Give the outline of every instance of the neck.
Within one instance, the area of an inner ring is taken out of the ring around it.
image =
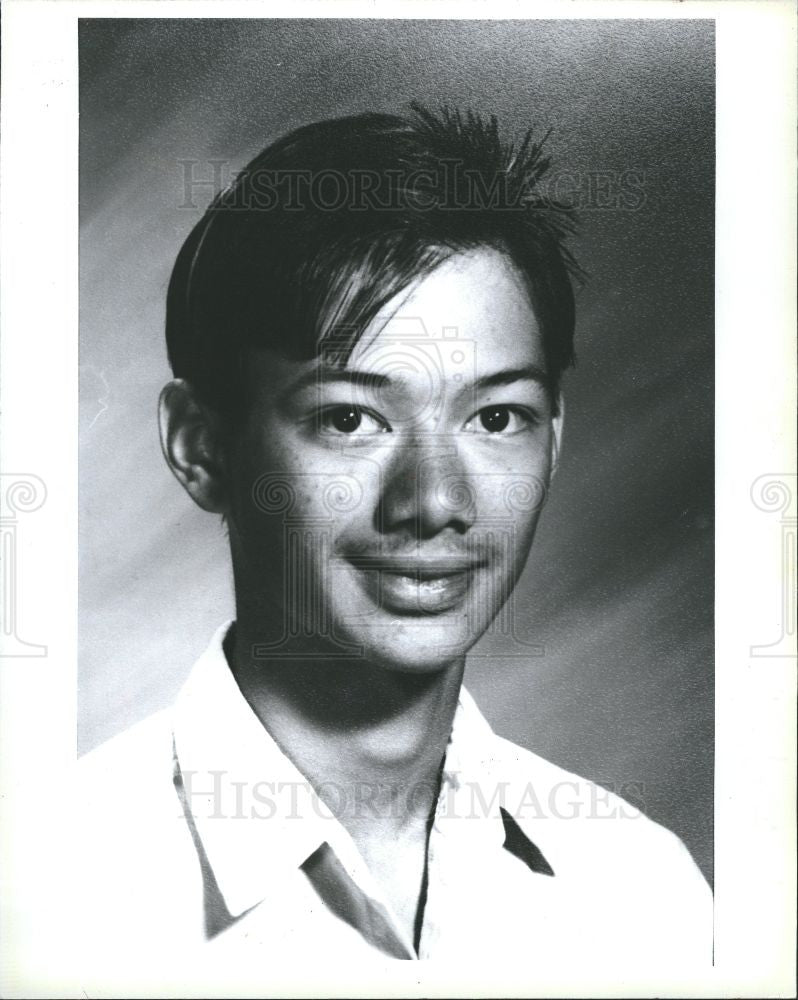
[[[425,828],[437,798],[441,766],[451,730],[464,668],[463,658],[435,672],[403,673],[366,659],[327,659],[321,656],[287,660],[253,658],[253,646],[262,639],[260,633],[240,618],[225,643],[225,651],[239,687],[265,728],[357,840],[403,835]]]

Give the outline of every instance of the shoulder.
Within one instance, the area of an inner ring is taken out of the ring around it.
[[[193,933],[201,912],[199,869],[193,841],[173,779],[172,711],[166,710],[149,717],[80,758],[77,765],[77,862],[81,891],[81,922],[92,939],[101,940],[113,951],[122,940],[118,928],[122,927],[139,941],[145,933],[156,939],[168,930],[173,939],[187,926]]]
[[[658,893],[706,902],[709,892],[706,881],[680,838],[645,814],[645,789],[643,785],[627,785],[628,797],[624,797],[497,736],[497,747],[503,771],[507,776],[508,808],[523,830],[541,847],[554,868],[591,882],[606,881]]]
[[[472,798],[475,806],[490,807],[489,797],[497,801],[544,853],[551,866],[562,870],[594,880],[603,872],[610,878],[638,880],[642,872],[650,878],[657,872],[664,872],[666,880],[676,873],[694,885],[707,889],[703,877],[679,838],[645,814],[645,784],[626,782],[622,795],[570,771],[494,733],[470,694],[463,688],[455,730],[458,741],[458,760],[466,762],[465,773],[475,776]]]
[[[126,853],[128,870],[150,870],[156,857],[166,858],[174,847],[181,851],[185,842],[186,824],[173,778],[172,713],[165,709],[138,723],[80,758],[77,764],[76,800],[85,856],[90,868],[96,871],[105,865],[114,868],[117,879],[125,866],[120,863]]]
[[[79,794],[88,795],[102,787],[102,797],[129,796],[147,789],[151,792],[172,780],[172,714],[170,710],[163,710],[152,715],[90,751],[78,760],[77,773]]]
[[[552,837],[562,845],[560,852],[577,852],[569,858],[571,863],[593,864],[595,851],[600,851],[605,863],[612,862],[626,868],[649,865],[652,860],[672,860],[674,864],[694,866],[688,851],[676,835],[646,816],[644,786],[632,783],[627,784],[625,797],[563,768],[501,737],[496,737],[496,743],[501,770],[506,776],[508,799],[515,818],[523,828],[531,824],[540,836],[544,824],[552,830]]]
[[[179,799],[174,788],[171,711],[165,710],[150,716],[78,759],[76,773],[76,801],[83,835],[97,859],[111,850],[117,857],[125,844],[138,845],[135,854],[139,857],[144,846],[164,836],[165,831],[177,831],[182,823]]]
[[[705,964],[712,959],[713,898],[706,880],[680,838],[645,815],[640,806],[644,805],[644,787],[632,789],[635,803],[503,739],[496,738],[497,762],[506,781],[506,807],[527,837],[540,849],[553,870],[569,912],[575,935],[597,945],[609,935],[643,960],[669,954],[683,962]]]

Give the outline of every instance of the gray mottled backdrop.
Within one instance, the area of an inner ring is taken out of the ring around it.
[[[80,29],[81,254],[80,617],[79,749],[84,751],[170,701],[216,625],[232,613],[232,594],[225,540],[219,519],[199,512],[172,478],[160,456],[155,418],[157,391],[168,376],[163,334],[165,290],[175,253],[212,194],[210,185],[194,184],[194,208],[186,207],[186,179],[224,179],[283,131],[314,119],[365,110],[405,110],[413,98],[494,112],[510,132],[534,123],[556,128],[549,145],[560,173],[560,190],[583,208],[583,231],[574,249],[592,277],[578,297],[578,368],[566,379],[566,424],[563,460],[514,609],[516,635],[482,641],[466,679],[497,731],[570,769],[619,789],[683,837],[706,874],[712,870],[713,693],[713,342],[714,38],[712,22],[527,22],[89,20]],[[539,643],[544,655],[523,657],[523,642]]]

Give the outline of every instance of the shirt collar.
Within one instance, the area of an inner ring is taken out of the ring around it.
[[[178,697],[173,718],[177,776],[182,783],[182,795],[228,911],[233,918],[261,901],[280,881],[290,875],[326,841],[333,849],[346,869],[367,895],[379,898],[379,892],[347,832],[317,796],[309,782],[275,743],[240,691],[227,662],[222,644],[232,621],[218,628],[208,647],[195,664]],[[498,739],[466,690],[461,690],[445,759],[435,827],[473,849],[507,847],[506,815],[501,808],[501,796],[494,794],[501,775]]]
[[[223,642],[232,621],[217,629],[207,649],[196,662],[176,701],[174,720],[174,745],[185,800],[217,883],[231,915],[235,917],[265,897],[267,887],[304,862],[326,839],[320,804],[308,782],[269,735],[242,694],[230,670],[223,649]]]

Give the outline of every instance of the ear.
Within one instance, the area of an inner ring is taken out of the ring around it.
[[[159,402],[159,425],[162,450],[169,467],[194,501],[204,510],[216,513],[226,513],[227,496],[224,453],[219,432],[218,418],[198,400],[192,386],[181,378],[168,383],[161,392]]]
[[[557,399],[557,415],[552,418],[552,429],[553,431],[551,445],[551,462],[550,477],[553,477],[556,472],[558,467],[561,448],[564,416],[564,399],[560,393]]]

